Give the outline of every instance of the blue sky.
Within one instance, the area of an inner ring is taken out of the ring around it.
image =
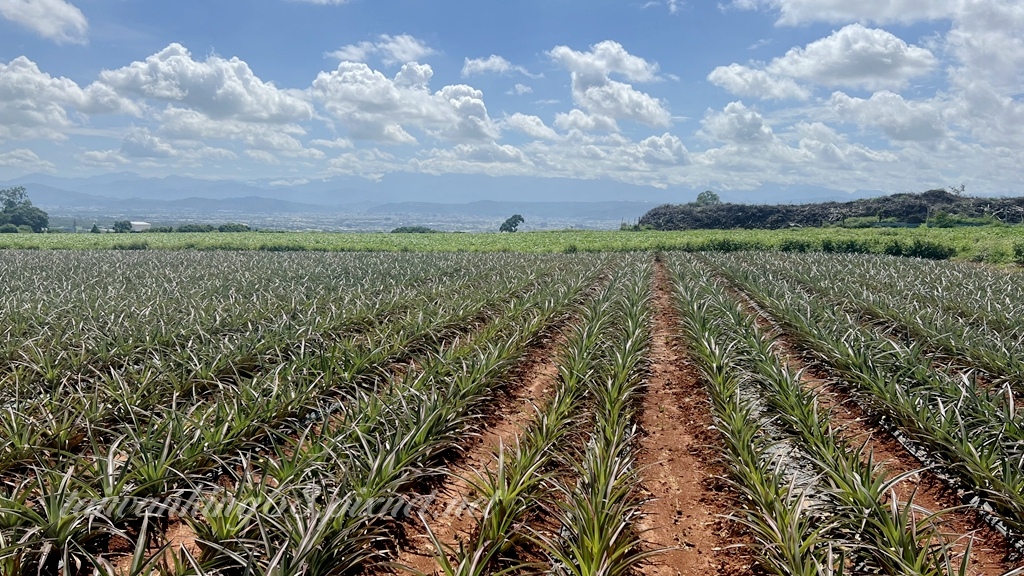
[[[213,0],[177,3],[136,0],[0,0],[0,180],[41,172],[73,177],[125,171],[154,176],[176,175],[288,183],[346,176],[378,181],[390,174],[462,174],[613,181],[661,189],[759,190],[790,186],[907,191],[966,184],[969,193],[1020,193],[1024,157],[1024,4],[1014,0],[725,0],[721,2],[565,0],[525,1]]]

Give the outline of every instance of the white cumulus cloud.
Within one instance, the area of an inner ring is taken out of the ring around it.
[[[578,109],[574,109],[567,113],[557,113],[554,122],[555,126],[563,130],[577,130],[585,132],[603,131],[612,132],[616,132],[619,130],[616,121],[612,118],[594,114],[590,114]]]
[[[844,0],[734,0],[730,5],[742,9],[765,9],[776,10],[780,13],[778,24],[795,25],[813,22],[848,22],[853,21],[883,23],[895,22],[904,23],[947,18],[956,13],[964,0],[860,0],[856,1]]]
[[[88,21],[80,9],[65,0],[0,0],[0,16],[27,28],[44,37],[59,43],[85,44],[88,27]]]
[[[962,87],[955,101],[950,104],[948,116],[952,121],[965,129],[975,138],[984,144],[1024,150],[1024,99],[1015,98],[997,91],[989,84],[982,82],[975,82]]]
[[[450,85],[442,88],[435,95],[447,101],[455,115],[456,122],[452,125],[442,124],[433,130],[434,134],[453,141],[478,140],[492,140],[500,137],[500,132],[496,124],[489,116],[483,100],[483,92],[467,85]]]
[[[775,59],[767,66],[767,71],[775,75],[805,80],[829,87],[860,87],[872,90],[903,87],[912,79],[929,73],[937,66],[937,60],[928,49],[910,45],[885,30],[867,28],[859,24],[851,24],[802,48],[792,48],[784,56]]]
[[[517,83],[507,94],[514,95],[520,95],[529,94],[533,92],[533,88],[527,85]]]
[[[175,166],[198,167],[204,166],[207,162],[234,161],[239,157],[236,153],[228,149],[211,146],[204,142],[195,140],[168,140],[143,127],[132,127],[125,134],[118,149],[92,150],[75,155],[76,159],[84,165],[110,169],[132,164],[143,166]]]
[[[103,85],[93,84],[83,89],[75,82],[65,77],[54,77],[40,70],[34,61],[22,56],[6,64],[0,62],[0,138],[66,140],[68,130],[77,124],[69,111],[90,114],[122,112],[138,115],[141,111],[138,106],[126,99],[119,96]]]
[[[803,47],[795,47],[766,65],[748,66],[734,63],[728,66],[719,66],[708,75],[708,80],[735,95],[775,100],[795,99],[805,100],[811,97],[811,90],[799,84],[797,80],[831,88],[842,87],[864,88],[869,90],[898,89],[907,86],[912,79],[929,74],[937,67],[938,60],[928,49],[911,45],[885,30],[867,28],[859,24],[851,24]]]
[[[56,165],[49,161],[41,159],[33,150],[19,148],[6,152],[0,152],[0,166],[5,167],[16,168],[24,170],[56,172]]]
[[[702,122],[702,132],[715,139],[730,143],[744,145],[755,145],[768,143],[776,139],[772,129],[765,121],[761,114],[755,110],[747,107],[741,102],[730,102],[721,112],[708,111]]]
[[[375,148],[368,148],[344,153],[329,160],[327,174],[332,175],[349,175],[362,177],[372,181],[380,181],[386,174],[404,169],[406,165],[393,155]]]
[[[407,129],[419,130],[435,137],[455,141],[490,140],[500,137],[500,129],[488,115],[482,92],[467,85],[446,86],[435,92],[431,92],[428,84],[433,72],[429,65],[407,64],[392,79],[362,63],[343,62],[332,72],[321,72],[313,82],[312,93],[332,118],[344,125],[353,138],[384,143],[411,144],[418,141]]]
[[[811,92],[807,89],[799,85],[791,78],[780,77],[766,71],[734,63],[728,66],[719,66],[710,73],[707,78],[711,83],[724,88],[733,95],[753,97],[761,99],[778,100],[794,99],[803,100],[810,98]]]
[[[477,74],[490,73],[505,74],[516,72],[531,77],[537,77],[529,72],[526,68],[513,64],[506,59],[500,56],[492,54],[486,58],[474,58],[476,59],[465,58],[464,65],[461,72],[462,77],[466,77]]]
[[[874,94],[868,99],[851,97],[841,92],[833,93],[829,103],[839,119],[867,127],[874,127],[883,131],[890,139],[898,141],[926,141],[939,139],[945,137],[948,131],[939,111],[933,106],[927,103],[909,102],[899,95],[888,91],[881,91]]]
[[[332,140],[316,139],[310,141],[308,145],[320,148],[337,149],[351,149],[355,145],[348,139],[337,138]]]
[[[541,118],[533,115],[528,115],[517,112],[503,120],[503,125],[509,128],[523,133],[533,138],[545,140],[554,140],[558,138],[558,134],[551,128],[546,125]]]
[[[111,169],[131,163],[119,150],[91,150],[82,153],[75,156],[75,159],[85,165],[102,168]]]
[[[573,96],[575,103],[587,112],[619,120],[627,119],[653,126],[668,126],[671,122],[671,115],[659,100],[633,88],[631,84],[611,79],[611,75],[616,74],[631,82],[650,82],[658,80],[658,65],[628,53],[618,42],[605,41],[594,45],[589,52],[579,52],[564,46],[557,46],[549,52],[550,57],[571,72]]]
[[[214,140],[236,141],[249,148],[302,155],[304,150],[302,143],[298,138],[306,134],[302,127],[294,124],[276,124],[247,122],[231,119],[212,119],[203,113],[192,109],[169,106],[156,117],[160,122],[160,132],[175,139],[203,142]]]
[[[172,145],[153,135],[147,129],[135,128],[130,131],[122,140],[120,151],[123,155],[133,158],[170,158],[176,156],[177,152]]]
[[[632,148],[639,160],[646,164],[663,165],[686,165],[691,162],[689,152],[678,137],[667,132],[660,136],[651,136],[639,142]]]
[[[408,34],[393,36],[382,33],[376,42],[365,41],[355,44],[346,45],[325,55],[346,62],[365,62],[373,55],[379,55],[383,63],[388,66],[418,61],[437,53],[424,42]]]
[[[201,112],[212,119],[230,119],[242,121],[279,123],[309,120],[313,115],[313,107],[300,93],[280,89],[256,76],[247,63],[236,57],[226,59],[213,55],[201,62],[193,59],[189,51],[181,44],[174,43],[142,62],[137,61],[125,67],[101,72],[100,81],[122,94],[182,105]]]
[[[621,75],[626,79],[633,82],[650,82],[656,80],[659,69],[657,63],[651,63],[640,57],[628,53],[622,45],[613,41],[604,41],[592,46],[589,52],[576,51],[566,46],[558,46],[550,51],[550,56],[557,62],[589,83],[598,83],[615,73]]]
[[[1024,23],[1024,3],[1014,0],[990,0],[983,2],[966,2],[955,20],[954,25],[947,36],[947,44],[959,61],[953,72],[953,82],[959,86],[966,87],[981,83],[988,84],[994,90],[1006,95],[1017,96],[1024,94]]]
[[[810,153],[815,161],[831,165],[837,164],[850,166],[857,163],[872,162],[894,162],[898,159],[892,153],[876,151],[862,145],[850,143],[847,137],[821,122],[800,122],[794,127],[799,139],[799,148]]]
[[[275,165],[280,164],[280,160],[271,153],[264,150],[246,150],[244,154],[248,158],[267,165]]]

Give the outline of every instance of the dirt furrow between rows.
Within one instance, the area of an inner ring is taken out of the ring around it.
[[[665,552],[654,557],[641,571],[649,576],[716,575],[743,575],[753,573],[754,563],[739,527],[724,516],[737,504],[723,479],[724,472],[716,464],[720,456],[714,446],[719,440],[711,418],[709,398],[701,383],[695,366],[686,360],[677,337],[680,319],[673,302],[672,287],[664,264],[657,262],[655,269],[654,321],[650,360],[650,374],[640,418],[642,430],[638,460],[643,472],[645,495],[650,499],[644,506],[644,517],[638,527],[651,548],[667,548]]]
[[[527,426],[551,398],[557,384],[558,372],[557,355],[565,340],[564,331],[555,333],[538,348],[532,350],[523,362],[495,408],[493,413],[477,436],[466,441],[469,445],[457,461],[449,465],[446,476],[433,493],[425,510],[421,510],[426,526],[417,518],[410,519],[406,527],[406,544],[399,552],[396,563],[426,574],[434,574],[439,568],[435,556],[437,552],[428,535],[427,528],[443,544],[457,549],[460,542],[467,542],[472,538],[476,523],[474,504],[476,497],[475,490],[467,480],[485,471],[493,471],[496,464],[495,455],[502,445],[514,444]]]
[[[971,509],[961,506],[955,492],[935,474],[927,469],[890,434],[876,424],[843,387],[841,381],[829,376],[824,369],[802,359],[807,357],[766,311],[762,309],[744,292],[731,288],[731,292],[740,300],[750,314],[754,315],[759,326],[777,339],[779,357],[795,372],[800,372],[802,382],[806,389],[813,391],[822,411],[827,414],[839,436],[855,446],[865,445],[865,454],[870,454],[876,462],[881,462],[890,477],[910,474],[894,486],[894,496],[898,502],[905,502],[912,497],[914,505],[920,508],[916,516],[922,519],[932,513],[945,510],[941,517],[940,531],[953,543],[953,552],[960,557],[971,545],[971,560],[968,573],[977,576],[1001,575],[1017,567],[1008,560],[1012,549],[1003,536],[989,526]]]

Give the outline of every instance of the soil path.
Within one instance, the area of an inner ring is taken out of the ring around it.
[[[734,507],[735,503],[722,478],[724,472],[716,467],[719,455],[713,447],[719,440],[712,427],[709,399],[701,384],[695,366],[687,362],[680,351],[676,335],[680,320],[673,303],[672,288],[665,265],[658,261],[655,268],[653,340],[651,346],[651,371],[640,417],[642,429],[638,461],[643,470],[645,495],[651,499],[644,507],[644,517],[638,527],[652,548],[670,548],[652,559],[641,571],[648,576],[717,575],[753,574],[753,562],[737,525],[722,516]]]
[[[477,524],[472,506],[476,493],[466,478],[472,478],[481,471],[493,469],[496,463],[495,455],[500,446],[514,444],[524,429],[553,395],[558,376],[557,353],[565,341],[563,330],[546,340],[541,346],[530,351],[488,421],[478,436],[467,442],[471,444],[457,462],[451,465],[445,478],[438,487],[435,496],[423,514],[429,528],[441,543],[457,549],[460,542],[468,542]],[[406,526],[407,544],[399,552],[396,563],[426,574],[438,573],[439,567],[435,559],[436,551],[419,519],[413,519]]]

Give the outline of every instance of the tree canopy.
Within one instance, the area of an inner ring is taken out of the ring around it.
[[[251,229],[248,225],[240,223],[229,222],[221,225],[217,228],[219,232],[231,233],[246,232],[250,231]]]
[[[710,190],[706,190],[698,195],[695,202],[696,206],[705,206],[721,204],[721,199],[716,193]]]
[[[6,189],[0,189],[0,205],[3,209],[0,213],[0,225],[26,226],[34,232],[41,232],[48,228],[49,224],[48,215],[45,211],[33,206],[27,195],[24,187],[19,186]]]
[[[403,226],[395,228],[390,233],[438,233],[441,231],[425,226]]]
[[[519,214],[515,214],[504,221],[500,227],[499,232],[516,232],[519,225],[525,222],[524,218]]]

